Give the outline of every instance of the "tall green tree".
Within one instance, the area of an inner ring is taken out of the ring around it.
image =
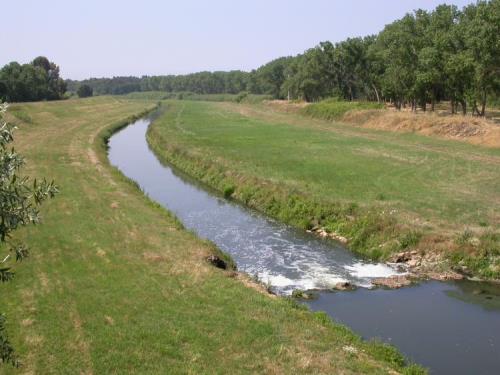
[[[49,61],[45,56],[39,56],[32,61],[31,65],[38,67],[42,69],[46,72],[47,76],[47,100],[54,100],[61,99],[66,91],[66,83],[60,76],[59,70],[60,72],[59,66],[54,63]]]
[[[91,86],[86,84],[84,84],[80,86],[77,91],[77,95],[81,98],[89,97],[93,96],[93,90]]]
[[[473,61],[474,71],[471,84],[472,87],[468,96],[473,112],[481,116],[485,116],[485,110],[487,99],[489,94],[498,93],[500,83],[500,0],[492,0],[491,2],[485,1],[480,1],[476,4],[465,7],[462,13],[458,28],[464,40],[464,46]],[[476,102],[479,103],[480,109],[478,109]]]
[[[61,99],[66,90],[66,84],[64,80],[59,77],[59,67],[44,57],[37,57],[32,63],[20,65],[18,62],[12,62],[4,66],[0,71],[0,99],[5,101],[16,102]]]

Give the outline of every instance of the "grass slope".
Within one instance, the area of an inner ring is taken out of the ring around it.
[[[275,111],[269,106],[240,105],[229,103],[171,102],[164,117],[150,128],[149,142],[158,154],[194,176],[252,206],[282,220],[303,228],[319,224],[350,238],[352,249],[373,258],[384,258],[396,251],[419,246],[426,251],[444,251],[454,263],[466,264],[475,274],[488,278],[500,278],[500,149],[492,149],[416,135],[372,130]]]
[[[176,219],[143,195],[136,186],[108,165],[103,139],[115,128],[123,125],[123,120],[152,106],[151,102],[109,97],[16,105],[17,118],[30,118],[29,123],[19,122],[16,146],[27,158],[27,174],[56,179],[62,193],[43,207],[44,222],[40,226],[24,228],[15,235],[28,243],[33,256],[18,267],[15,281],[0,286],[1,310],[8,315],[8,332],[25,365],[19,370],[0,365],[0,373],[76,374],[174,373],[268,373],[281,374],[304,373],[387,373],[392,369],[407,373],[419,373],[416,367],[402,369],[402,357],[394,350],[386,346],[365,343],[342,326],[333,323],[323,314],[314,314],[287,300],[270,297],[248,287],[232,274],[212,267],[204,260],[213,248],[181,228]]]

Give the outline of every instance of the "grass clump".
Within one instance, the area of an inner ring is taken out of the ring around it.
[[[307,116],[328,120],[339,120],[348,112],[354,110],[383,109],[383,104],[371,102],[351,101],[351,102],[334,99],[328,99],[317,103],[313,103],[301,109],[300,113]]]
[[[418,244],[422,236],[422,233],[417,231],[413,230],[403,235],[400,240],[400,249],[404,250],[405,249],[409,248],[414,247]]]
[[[32,124],[33,120],[29,113],[20,106],[16,105],[14,105],[9,107],[9,113],[10,113],[19,120],[27,124]]]
[[[223,194],[225,198],[230,198],[234,193],[236,189],[234,185],[226,185],[223,190]]]
[[[448,257],[454,268],[464,273],[486,279],[500,279],[500,234],[496,232],[486,231],[476,238],[470,230],[465,230],[455,239],[458,246]]]

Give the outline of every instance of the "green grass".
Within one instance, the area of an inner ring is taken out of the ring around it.
[[[244,92],[237,94],[199,94],[191,92],[175,92],[153,91],[148,91],[144,92],[133,92],[124,96],[131,99],[154,100],[162,100],[169,99],[188,100],[222,102],[234,102],[255,103],[259,103],[270,98],[272,96],[251,94]]]
[[[178,220],[142,194],[137,186],[107,164],[104,139],[134,116],[153,106],[154,102],[116,97],[96,97],[87,99],[25,104],[18,106],[34,120],[31,124],[14,119],[20,127],[16,134],[16,148],[27,157],[27,174],[55,179],[62,192],[42,208],[43,224],[20,229],[15,238],[27,242],[33,255],[17,267],[14,282],[0,285],[1,309],[8,317],[8,331],[24,366],[18,370],[0,365],[0,374],[34,373],[137,374],[305,373],[386,374],[391,369],[404,373],[414,373],[414,366],[403,368],[402,356],[389,346],[364,342],[345,327],[333,323],[323,314],[315,314],[287,299],[273,298],[245,285],[239,275],[210,266],[205,258],[217,250],[183,229]],[[352,346],[358,350],[353,354],[344,350],[344,346]]]
[[[320,102],[311,104],[301,109],[300,113],[304,115],[327,120],[337,120],[341,119],[343,115],[349,111],[354,110],[383,109],[384,105],[382,104],[371,102],[364,102],[354,101],[350,102],[333,99],[329,99]]]
[[[167,99],[176,99],[177,95],[176,93],[167,92],[161,91],[148,91],[144,92],[132,92],[125,95],[123,96],[129,99],[140,100],[155,100],[155,101]]]
[[[23,122],[28,124],[32,124],[33,120],[27,111],[22,109],[23,108],[17,105],[13,105],[9,107],[9,113],[11,113],[14,117]]]
[[[475,273],[488,278],[500,278],[499,241],[488,241],[490,252],[481,251],[482,232],[499,232],[500,222],[500,150],[483,148],[467,144],[416,135],[365,129],[334,122],[311,119],[294,114],[281,113],[263,105],[240,105],[229,103],[171,102],[165,115],[150,128],[148,139],[157,154],[204,182],[222,191],[228,186],[235,187],[232,197],[281,220],[306,229],[318,224],[348,237],[351,249],[374,259],[385,258],[393,252],[420,246],[423,250],[465,253],[462,247],[448,244],[455,234],[467,227],[474,231],[480,244],[465,249],[468,255],[482,258],[488,269],[476,268]],[[453,262],[459,262],[454,255]]]
[[[176,99],[183,100],[203,101],[218,102],[238,102],[255,103],[259,103],[266,99],[270,99],[272,97],[267,95],[262,95],[250,94],[245,92],[237,94],[200,94],[189,92],[182,92],[178,93]]]

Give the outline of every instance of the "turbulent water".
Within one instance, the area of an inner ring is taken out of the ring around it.
[[[220,248],[231,255],[240,270],[254,275],[271,286],[277,293],[289,294],[295,289],[329,289],[342,280],[362,287],[369,287],[371,278],[394,275],[396,271],[385,265],[363,262],[338,244],[330,240],[324,240],[269,219],[240,205],[225,199],[168,166],[162,165],[148,147],[146,133],[150,118],[135,122],[110,138],[109,160],[125,174],[138,183],[146,194],[177,215],[184,225],[202,237],[211,240]],[[394,291],[360,289],[354,292],[336,293],[321,292],[318,299],[308,303],[312,309],[326,311],[332,318],[340,320],[367,338],[376,337],[395,345],[412,359],[429,367],[437,374],[500,374],[500,291],[497,287],[473,283],[437,283],[433,282]]]

